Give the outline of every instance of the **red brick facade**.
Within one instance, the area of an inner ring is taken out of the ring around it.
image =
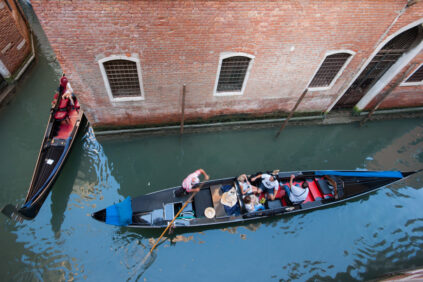
[[[31,51],[31,42],[28,30],[25,22],[13,0],[0,0],[0,60],[6,69],[8,73],[12,76],[17,72],[26,58],[27,58]],[[2,75],[8,78],[8,75]],[[0,74],[2,74],[1,69]]]
[[[91,122],[98,126],[129,126],[133,125],[176,122],[180,119],[182,85],[187,84],[185,115],[186,119],[207,118],[223,115],[238,114],[259,115],[289,111],[310,82],[328,52],[335,51],[348,51],[355,54],[331,88],[320,91],[310,91],[297,110],[307,112],[327,112],[346,90],[371,56],[384,40],[408,25],[415,26],[423,23],[423,1],[407,7],[405,0],[365,1],[178,1],[134,1],[32,0],[33,6],[64,71],[68,76]],[[139,59],[141,70],[144,94],[144,100],[123,102],[114,102],[109,99],[98,61],[110,56],[126,56]],[[220,59],[220,55],[225,52],[242,52],[254,57],[243,95],[227,96],[215,96],[214,92]],[[381,107],[410,107],[423,104],[422,87],[410,87],[400,86]],[[421,54],[412,61],[423,62]]]

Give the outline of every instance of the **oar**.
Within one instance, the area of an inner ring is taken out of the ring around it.
[[[149,254],[151,254],[156,247],[158,243],[159,243],[161,239],[167,231],[173,224],[173,223],[179,215],[184,209],[192,199],[201,189],[205,182],[204,182],[200,185],[199,189],[200,188],[199,190],[191,194],[191,195],[181,208],[177,213],[172,220],[168,225],[160,236],[156,241],[152,248],[150,250]]]

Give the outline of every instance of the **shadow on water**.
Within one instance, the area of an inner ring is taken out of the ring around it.
[[[70,155],[62,169],[62,171],[54,185],[56,189],[52,189],[51,198],[51,224],[52,230],[56,237],[60,237],[61,226],[64,220],[65,214],[69,199],[73,189],[77,174],[79,169],[82,156],[82,146],[87,136],[89,125],[87,122],[83,127],[82,125],[73,145]]]

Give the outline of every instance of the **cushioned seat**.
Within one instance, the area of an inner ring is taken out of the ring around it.
[[[68,116],[68,115],[67,111],[57,111],[54,116],[55,119],[59,121],[65,120]]]
[[[318,186],[322,192],[323,196],[323,198],[327,199],[334,198],[332,189],[330,188],[326,179],[322,177],[323,178],[316,178],[316,183],[317,181]]]
[[[319,200],[323,199],[323,195],[317,186],[316,182],[313,180],[307,180],[307,181],[309,188],[309,189],[315,200]]]

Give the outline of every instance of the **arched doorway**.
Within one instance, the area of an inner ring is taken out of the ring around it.
[[[421,25],[418,25],[403,32],[398,35],[385,44],[356,79],[337,103],[334,107],[334,109],[350,108],[354,107],[372,86],[397,62],[399,58],[418,44],[422,40],[423,32]]]

